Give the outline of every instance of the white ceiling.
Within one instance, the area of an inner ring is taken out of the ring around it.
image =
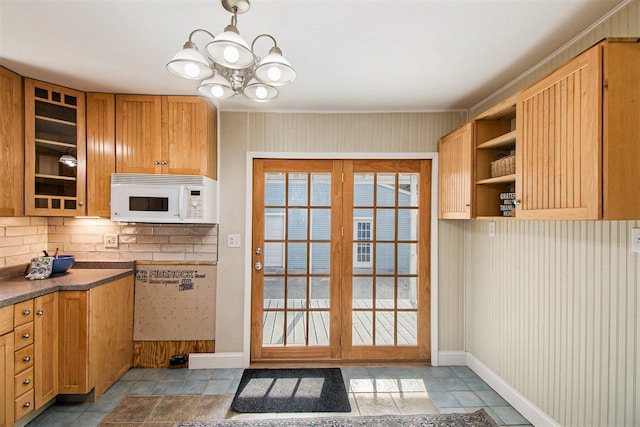
[[[257,34],[268,33],[275,37],[285,56],[297,71],[297,78],[291,85],[283,87],[277,100],[267,104],[256,104],[237,96],[220,103],[222,111],[277,111],[348,112],[434,111],[469,108],[555,51],[625,0],[253,0],[250,11],[238,17],[238,30],[250,42]],[[182,79],[168,72],[165,65],[181,47],[193,29],[202,28],[218,35],[230,21],[231,15],[221,7],[220,0],[98,0],[70,1],[0,0],[0,64],[23,75],[87,91],[152,94],[195,94],[196,82]],[[270,46],[261,39],[257,46],[258,55],[264,56]],[[194,41],[202,47],[208,40],[199,34]]]

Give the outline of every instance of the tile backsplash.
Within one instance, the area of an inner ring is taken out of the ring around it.
[[[60,253],[75,254],[78,261],[126,261],[135,260],[180,261],[217,261],[218,243],[218,226],[204,225],[123,224],[100,218],[24,217],[0,217],[0,267],[8,267],[27,263],[33,257],[41,254],[44,249],[52,253],[59,247]],[[117,248],[105,248],[104,239],[105,234],[118,234],[119,244]]]

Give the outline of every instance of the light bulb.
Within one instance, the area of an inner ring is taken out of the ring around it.
[[[212,95],[217,98],[218,98],[222,97],[224,93],[224,89],[220,86],[218,85],[214,85],[216,86],[212,86],[211,91]]]
[[[191,77],[195,77],[198,76],[199,72],[199,67],[196,65],[192,63],[187,63],[184,67],[184,72],[187,76]]]
[[[265,99],[267,95],[267,90],[262,86],[258,86],[255,93],[257,98],[260,99]]]
[[[238,61],[239,57],[240,56],[237,48],[233,46],[226,46],[223,53],[225,60],[226,60],[230,63],[235,63]]]
[[[270,80],[274,82],[276,82],[280,80],[281,76],[281,71],[278,67],[274,66],[270,66],[268,70],[267,74]]]

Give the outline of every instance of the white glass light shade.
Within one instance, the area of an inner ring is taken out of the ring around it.
[[[177,75],[184,78],[196,80],[200,80],[205,79],[211,76],[213,72],[207,60],[197,49],[198,48],[188,46],[189,42],[188,42],[183,49],[179,51],[167,65],[168,70]]]
[[[255,77],[260,81],[269,85],[276,86],[282,86],[292,82],[296,78],[296,73],[287,60],[282,55],[282,53],[278,47],[273,47],[265,58],[261,60],[255,71]]]
[[[263,83],[253,78],[246,86],[244,89],[243,94],[249,99],[256,102],[266,102],[270,101],[274,99],[278,96],[278,90],[271,86]]]
[[[59,163],[65,164],[66,165],[70,167],[76,167],[77,165],[77,160],[73,155],[67,154],[63,154],[59,159]]]
[[[235,31],[235,27],[228,26],[224,32],[215,37],[215,39],[206,45],[205,49],[210,59],[227,68],[236,69],[242,69],[250,67],[254,62],[254,56],[246,41]]]
[[[198,88],[198,92],[203,95],[212,98],[218,99],[222,99],[230,97],[234,95],[234,92],[229,83],[222,75],[216,74],[215,76],[209,79],[202,82]]]

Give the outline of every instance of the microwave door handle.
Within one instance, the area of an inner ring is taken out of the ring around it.
[[[180,186],[179,193],[178,211],[180,220],[184,220],[185,218],[186,197],[185,186]]]

